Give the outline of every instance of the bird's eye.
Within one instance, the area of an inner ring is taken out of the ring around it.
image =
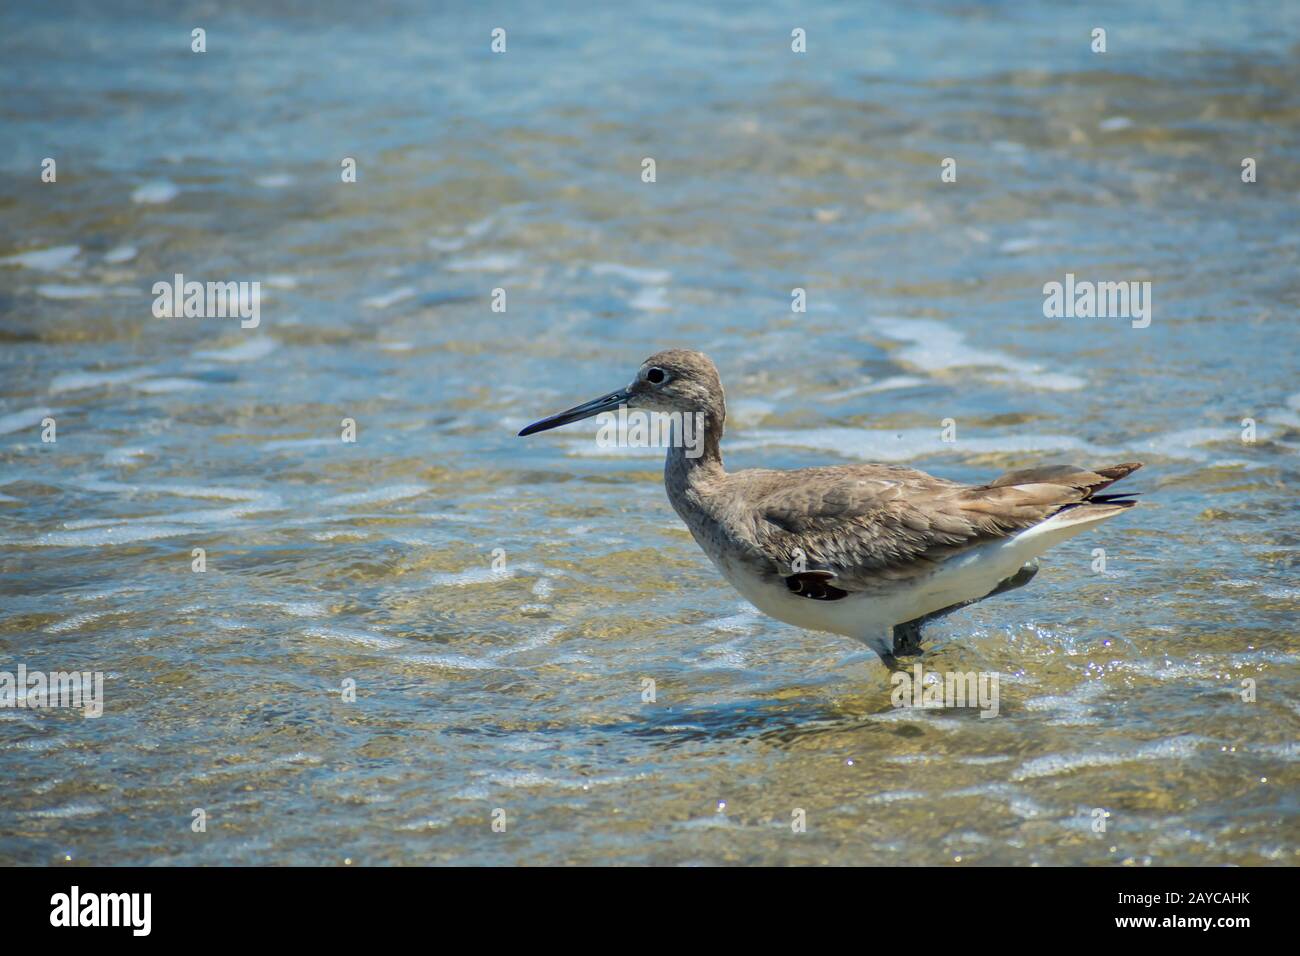
[[[653,384],[660,384],[664,382],[666,378],[665,372],[661,369],[656,367],[648,370],[646,374],[646,380]]]

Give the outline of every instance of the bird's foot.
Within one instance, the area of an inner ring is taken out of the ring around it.
[[[892,630],[893,646],[893,656],[914,656],[921,654],[921,626],[931,618],[926,616],[894,626]]]

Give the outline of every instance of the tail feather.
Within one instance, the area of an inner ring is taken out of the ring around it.
[[[1105,468],[1096,469],[1096,474],[1103,477],[1104,481],[1089,485],[1082,501],[1065,505],[1057,513],[1072,509],[1089,508],[1095,512],[1095,506],[1106,506],[1123,509],[1134,506],[1138,502],[1131,500],[1141,492],[1123,492],[1104,494],[1096,494],[1132,473],[1142,466],[1140,462],[1119,464]],[[1108,514],[1116,513],[1112,509]]]
[[[1094,506],[1115,510],[1133,506],[1133,493],[1097,494],[1141,467],[1141,463],[1131,462],[1090,470],[1068,465],[1053,465],[1010,472],[985,485],[968,488],[961,493],[963,510],[986,515],[1003,526],[1031,525],[1065,511]]]
[[[1039,527],[1061,528],[1076,525],[1096,523],[1121,513],[1136,505],[1135,501],[1122,501],[1111,503],[1097,503],[1087,502],[1069,505],[1060,509]]]
[[[1116,504],[1128,506],[1136,505],[1138,503],[1132,499],[1140,495],[1140,492],[1128,492],[1124,493],[1120,493],[1101,495],[1092,495],[1088,498],[1086,503],[1093,504]]]
[[[1057,485],[1088,493],[1099,492],[1142,467],[1140,462],[1131,462],[1090,470],[1068,465],[1053,465],[1014,471],[1003,475],[984,487],[989,488],[1024,485]]]
[[[1099,469],[1096,469],[1096,473],[1108,479],[1105,483],[1094,486],[1091,490],[1095,492],[1101,490],[1126,477],[1142,467],[1142,462],[1130,462]]]
[[[1130,462],[1097,469],[1092,473],[1078,469],[1072,474],[1061,474],[1057,479],[1057,485],[1068,485],[1080,497],[1062,502],[1039,527],[1053,529],[1054,534],[1068,528],[1067,538],[1084,530],[1087,526],[1101,522],[1138,504],[1135,498],[1140,492],[1123,492],[1096,494],[1142,467],[1140,462]]]

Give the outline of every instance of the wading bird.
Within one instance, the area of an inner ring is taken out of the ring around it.
[[[762,612],[789,624],[859,639],[891,665],[895,654],[917,652],[922,624],[983,598],[1024,585],[1037,572],[1037,555],[1134,505],[1130,494],[1097,494],[1141,466],[1136,462],[1088,470],[1071,466],[1051,466],[1010,472],[984,485],[964,485],[901,466],[870,464],[800,469],[725,472],[719,448],[725,421],[724,393],[715,365],[703,352],[676,349],[658,352],[643,363],[630,385],[535,423],[519,432],[522,437],[624,407],[703,417],[703,447],[688,455],[684,442],[670,441],[664,470],[668,499],[699,545],[736,590]]]

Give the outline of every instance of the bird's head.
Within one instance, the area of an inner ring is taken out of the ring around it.
[[[627,386],[529,425],[520,432],[521,437],[588,418],[622,406],[660,412],[704,413],[708,421],[720,426],[725,416],[725,402],[718,372],[712,361],[702,352],[683,349],[671,349],[656,353],[642,363],[631,383]]]

